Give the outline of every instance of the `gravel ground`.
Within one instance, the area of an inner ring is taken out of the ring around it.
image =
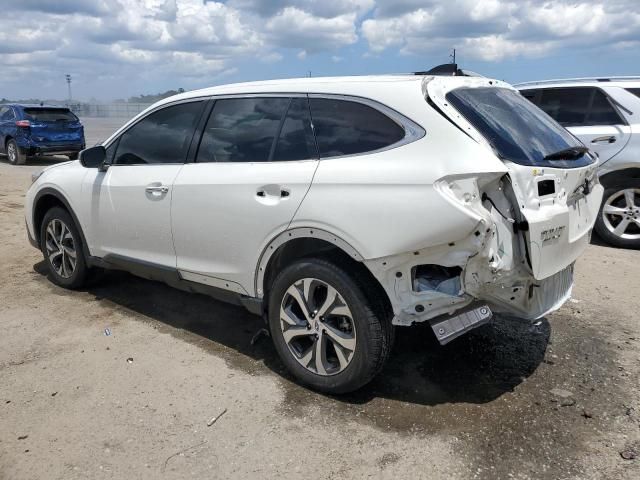
[[[640,479],[640,459],[623,459],[640,453],[640,326],[637,313],[640,308],[639,252],[591,245],[578,263],[574,298],[558,312],[535,324],[503,316],[442,348],[424,325],[400,330],[391,361],[373,383],[356,394],[337,398],[316,394],[296,385],[284,371],[269,340],[249,344],[262,322],[242,309],[121,273],[109,273],[100,283],[83,291],[69,292],[54,286],[47,280],[42,257],[26,240],[22,207],[31,172],[57,158],[14,168],[0,157],[0,227],[6,242],[0,251],[0,479],[161,478],[394,478]],[[105,137],[122,122],[86,119],[88,146]],[[211,427],[207,422],[226,411]]]

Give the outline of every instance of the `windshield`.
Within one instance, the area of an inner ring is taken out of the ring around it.
[[[67,109],[41,108],[24,108],[25,119],[35,122],[51,122],[62,121],[75,122],[79,120],[72,112]]]
[[[594,158],[584,151],[584,147],[576,138],[545,113],[517,92],[506,88],[483,87],[477,88],[462,87],[448,92],[446,98],[487,140],[500,158],[524,165],[570,168],[585,166],[594,162]]]

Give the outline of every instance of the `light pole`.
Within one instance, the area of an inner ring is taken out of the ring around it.
[[[66,74],[65,77],[66,77],[66,81],[68,85],[68,98],[70,104],[72,100],[71,84],[72,80],[72,79],[70,74]]]

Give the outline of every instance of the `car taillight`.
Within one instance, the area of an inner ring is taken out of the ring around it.
[[[19,120],[15,122],[15,125],[19,127],[30,127],[30,121],[28,120]]]

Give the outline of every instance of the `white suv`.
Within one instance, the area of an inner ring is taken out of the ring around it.
[[[523,95],[534,103],[580,139],[586,145],[599,156],[599,180],[605,189],[603,201],[595,227],[599,235],[610,244],[623,247],[640,248],[640,77],[612,77],[608,78],[587,78],[533,82],[517,85]]]
[[[35,177],[26,197],[26,219],[31,242],[43,251],[53,283],[69,288],[81,287],[95,268],[119,269],[240,304],[265,317],[276,348],[284,363],[301,382],[319,390],[336,393],[351,391],[367,383],[382,367],[392,346],[394,326],[428,321],[442,344],[489,320],[494,310],[534,320],[561,306],[571,295],[574,262],[588,244],[603,192],[596,179],[596,160],[572,135],[505,83],[491,79],[421,75],[301,79],[229,85],[186,93],[161,101],[129,122],[101,145],[82,151],[81,160],[51,167]]]

